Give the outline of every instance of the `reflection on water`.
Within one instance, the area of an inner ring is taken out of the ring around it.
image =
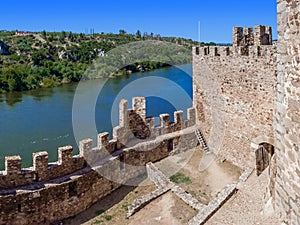
[[[74,94],[78,84],[67,84],[62,86],[54,88],[45,88],[29,91],[0,94],[0,169],[4,169],[4,156],[19,154],[22,158],[22,162],[23,166],[32,166],[32,153],[43,150],[49,151],[49,161],[56,161],[57,155],[57,149],[59,146],[70,145],[74,146],[74,152],[78,153],[72,127],[72,106]],[[187,98],[178,90],[183,88],[191,99],[192,93],[191,65],[184,65],[179,68],[174,67],[166,68],[145,73],[138,73],[126,76],[108,80],[101,91],[96,104],[95,119],[98,132],[108,131],[111,133],[112,127],[118,124],[118,104],[120,99],[124,98],[129,100],[129,107],[131,106],[131,96],[147,96],[147,116],[153,116],[157,118],[162,113],[169,113],[173,121],[173,111],[176,109],[183,110],[185,114],[186,108],[191,107],[193,101],[185,99]],[[104,83],[104,79],[85,81],[85,90],[83,90],[83,95],[82,110],[91,110],[86,108],[86,102],[90,101],[87,94],[91,87],[96,88]],[[87,118],[82,117],[79,122],[84,127]],[[91,137],[87,131],[84,137]],[[156,119],[156,123],[160,122]]]
[[[5,100],[7,105],[12,106],[16,104],[17,103],[22,101],[22,93],[18,92],[13,92],[15,93],[6,93],[5,96]]]

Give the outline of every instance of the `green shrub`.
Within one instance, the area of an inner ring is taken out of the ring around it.
[[[113,217],[110,215],[106,215],[105,214],[104,219],[108,221],[112,220]]]
[[[192,182],[192,181],[189,177],[184,174],[180,172],[179,172],[175,174],[170,177],[170,180],[175,183],[178,184],[182,183],[187,184],[191,184]]]
[[[101,220],[96,220],[92,223],[95,224],[99,224],[104,221]]]
[[[54,87],[59,85],[59,83],[56,79],[48,77],[46,77],[43,81],[43,82],[42,86],[45,87]]]

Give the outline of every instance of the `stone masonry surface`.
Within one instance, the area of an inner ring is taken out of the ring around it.
[[[75,215],[91,206],[95,202],[128,182],[139,183],[139,175],[146,173],[146,163],[155,162],[166,157],[173,152],[178,152],[195,147],[197,143],[194,132],[195,128],[195,112],[193,108],[188,109],[188,119],[184,120],[182,112],[174,112],[176,119],[173,123],[162,121],[161,126],[155,127],[152,118],[145,118],[146,102],[143,97],[135,97],[133,101],[133,109],[127,109],[127,101],[123,100],[120,103],[120,121],[119,126],[114,128],[113,140],[109,140],[109,133],[102,133],[98,135],[97,146],[93,148],[93,140],[89,139],[82,140],[79,145],[79,155],[73,156],[73,150],[72,146],[58,148],[58,161],[54,163],[48,163],[48,152],[33,153],[33,167],[22,169],[20,156],[5,157],[5,171],[0,172],[0,224],[46,224]]]
[[[300,224],[300,139],[300,37],[300,2],[297,0],[277,0],[278,30],[278,49],[277,72],[277,92],[275,106],[276,106],[275,117],[276,140],[275,141],[277,161],[277,172],[275,188],[275,207],[280,214],[283,221],[287,224],[297,225]]]
[[[260,144],[268,143],[275,146],[275,156],[271,160],[268,192],[277,212],[281,217],[282,224],[300,224],[300,155],[299,147],[300,139],[300,24],[300,0],[277,0],[278,41],[272,44],[272,28],[265,26],[257,26],[253,29],[237,27],[233,28],[233,46],[227,47],[218,46],[201,48],[197,47],[193,49],[194,97],[194,105],[197,115],[197,121],[208,141],[209,148],[217,152],[220,150],[219,157],[224,158],[243,168],[250,168],[255,165],[254,152]]]
[[[195,47],[193,50],[193,87],[194,91],[193,100],[197,115],[197,121],[208,143],[209,149],[217,152],[221,149],[218,157],[225,158],[241,168],[245,169],[253,167],[255,163],[254,151],[250,147],[254,139],[259,138],[265,142],[273,142],[274,137],[273,132],[273,123],[275,84],[276,78],[275,74],[276,52],[276,45],[255,45],[259,42],[255,42],[244,38],[243,44],[234,40],[242,37],[233,37],[234,42],[232,47],[217,46],[215,47]],[[234,35],[242,35],[242,28],[234,28]],[[261,37],[254,33],[250,39],[258,39]],[[254,30],[260,28],[267,29],[265,26],[257,26]],[[249,35],[250,29],[245,29]]]

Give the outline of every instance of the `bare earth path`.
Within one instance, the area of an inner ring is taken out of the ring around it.
[[[138,213],[133,216],[130,221],[129,225],[137,225],[135,224],[144,225],[155,225],[159,224],[166,225],[179,225],[186,224],[192,217],[196,215],[197,212],[193,210],[178,199],[175,195],[170,192],[168,192],[161,197],[155,200],[148,205]]]
[[[208,220],[207,225],[280,225],[279,219],[275,213],[269,208],[265,210],[265,214],[261,214],[264,208],[264,202],[263,198],[266,190],[268,179],[267,180],[266,170],[263,174],[257,177],[254,171],[248,180],[244,183],[239,191],[226,203],[223,206],[213,217]]]

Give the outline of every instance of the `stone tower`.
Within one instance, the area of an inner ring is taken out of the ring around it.
[[[258,25],[254,27],[254,33],[252,28],[247,27],[243,29],[242,27],[234,27],[233,30],[233,45],[234,47],[243,46],[251,46],[272,45],[272,28],[269,26],[266,26]]]

